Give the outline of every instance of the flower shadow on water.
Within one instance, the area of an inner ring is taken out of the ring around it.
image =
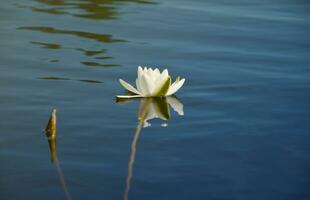
[[[57,157],[56,144],[57,129],[56,122],[56,109],[53,109],[49,120],[47,126],[45,130],[45,132],[49,145],[50,152],[51,156],[51,161],[55,167],[57,171],[60,181],[62,187],[65,193],[66,197],[67,200],[71,200],[72,198],[66,183],[65,178],[65,177],[61,168],[59,161]]]
[[[140,136],[142,128],[146,128],[151,126],[150,120],[158,118],[165,122],[160,126],[165,127],[169,124],[167,123],[170,118],[170,107],[180,115],[184,116],[183,105],[175,96],[171,96],[163,98],[158,97],[148,98],[140,98],[140,105],[138,113],[138,123],[131,145],[130,155],[128,163],[128,173],[126,179],[126,185],[124,195],[124,200],[128,200],[128,198],[131,186],[131,182],[133,175],[133,170],[136,154],[137,148],[136,148],[138,140]],[[117,103],[122,103],[132,101],[128,99],[122,99]]]

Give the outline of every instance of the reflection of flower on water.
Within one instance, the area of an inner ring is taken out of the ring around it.
[[[140,136],[141,130],[143,128],[151,126],[149,121],[153,119],[158,118],[165,121],[162,125],[164,127],[168,126],[168,121],[170,118],[170,105],[173,110],[182,116],[184,115],[183,104],[174,96],[171,96],[162,98],[161,97],[151,98],[140,98],[140,105],[138,113],[138,118],[139,122],[136,129],[131,145],[130,156],[128,163],[128,173],[126,179],[126,186],[124,194],[124,200],[128,200],[129,193],[131,186],[131,182],[133,174],[133,168],[135,160],[137,143]],[[122,102],[131,101],[126,99],[118,99],[120,103]]]
[[[170,110],[169,105],[180,115],[184,115],[183,106],[183,105],[176,97],[172,96],[165,98],[142,98],[140,102],[139,115],[138,119],[142,123],[144,128],[147,127],[151,126],[150,120],[157,118],[164,120],[164,123],[161,125],[164,127],[168,126],[167,121],[169,120],[170,116]]]

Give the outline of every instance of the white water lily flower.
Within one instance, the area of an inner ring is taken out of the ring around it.
[[[155,69],[144,67],[144,69],[143,70],[141,66],[139,66],[137,71],[136,88],[131,85],[123,80],[119,79],[121,85],[127,90],[135,94],[133,95],[119,95],[116,97],[120,98],[124,98],[147,97],[160,97],[169,96],[175,93],[181,88],[185,81],[185,78],[181,79],[178,76],[174,83],[171,84],[171,78],[169,74],[168,75],[168,70],[166,69],[161,72],[157,68]]]

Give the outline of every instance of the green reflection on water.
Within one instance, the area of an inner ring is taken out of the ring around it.
[[[22,26],[24,27],[20,27],[17,29],[24,30],[30,30],[45,33],[53,34],[70,35],[76,36],[82,38],[90,39],[94,40],[98,42],[107,43],[119,42],[123,42],[126,40],[113,39],[112,35],[106,34],[100,34],[87,32],[77,31],[58,29],[52,27],[34,26]],[[99,67],[114,67],[121,66],[117,64],[105,63],[100,63],[92,61],[83,61],[80,63],[86,66]],[[87,50],[82,48],[76,48],[76,50],[81,51],[85,54],[84,55],[92,57],[97,55],[106,53],[107,51],[106,49],[102,49],[98,50],[94,49]],[[40,45],[44,48],[53,49],[60,49],[62,46],[59,44],[33,41],[30,43]],[[114,58],[110,56],[108,57],[108,56],[104,58],[112,58]]]
[[[54,49],[60,49],[61,47],[61,45],[53,43],[50,43],[40,42],[33,41],[30,43],[39,45],[43,48]]]
[[[68,15],[82,19],[99,20],[115,19],[119,14],[118,10],[120,5],[127,3],[150,4],[155,4],[154,2],[146,0],[73,0],[69,1],[65,0],[33,0],[37,3],[32,7],[15,5],[22,8],[31,9],[34,14],[38,12],[48,14],[49,18],[50,21],[59,20],[59,17],[54,19],[54,15]],[[82,65],[90,67],[116,67],[121,65],[113,63],[106,63],[96,62],[99,60],[113,59],[113,57],[109,55],[108,56],[102,55],[107,53],[108,49],[94,48],[103,45],[95,45],[91,44],[87,41],[82,43],[88,45],[87,49],[81,47],[81,42],[77,41],[72,48],[72,42],[69,47],[66,47],[66,40],[60,37],[61,44],[57,44],[46,41],[31,41],[32,44],[40,45],[42,48],[53,49],[74,49],[83,52],[84,55],[96,60],[87,61],[79,61]],[[23,26],[16,28],[20,30],[28,30],[42,33],[53,34],[62,36],[66,35],[69,36],[73,36],[90,40],[101,43],[105,43],[128,42],[125,40],[113,38],[113,35],[109,34],[96,33],[87,31],[85,27],[79,27],[75,30],[66,29],[60,29],[56,27],[52,27],[47,24],[41,25],[37,26]],[[52,58],[54,63],[62,60],[62,58]],[[66,18],[60,16],[63,21],[67,20]],[[78,22],[73,25],[78,25]]]
[[[86,0],[76,1],[54,0],[35,0],[45,6],[49,6],[48,8],[42,7],[32,7],[32,10],[36,12],[44,12],[50,14],[68,14],[72,16],[77,17],[95,20],[110,19],[115,19],[118,13],[115,5],[122,3],[129,3],[152,4],[156,4],[152,1],[140,0]]]
[[[106,49],[98,50],[88,50],[81,48],[77,48],[77,50],[81,51],[87,56],[94,56],[99,54],[106,53],[107,50]]]
[[[103,82],[95,80],[90,80],[84,79],[86,80],[79,80],[79,81],[87,83],[103,83]]]
[[[20,27],[17,29],[24,30],[29,30],[41,32],[45,33],[56,34],[70,35],[77,36],[83,38],[95,40],[99,42],[109,43],[114,42],[124,42],[124,40],[120,40],[114,39],[113,40],[112,35],[106,34],[100,34],[87,32],[77,31],[66,30],[53,28],[54,27],[35,26],[22,26],[24,27]]]
[[[33,7],[32,10],[32,11],[45,13],[52,14],[66,14],[68,13],[62,10],[63,9],[55,8],[37,8]]]
[[[56,80],[60,81],[58,80],[63,81],[72,80],[72,79],[60,77],[49,76],[47,77],[41,77],[38,79],[46,80],[50,80],[54,81]],[[80,80],[76,80],[78,81],[88,83],[103,83],[102,81],[87,79],[82,79]]]
[[[108,59],[112,59],[114,57],[108,56],[101,56],[97,57],[94,58],[101,60]]]
[[[60,77],[54,77],[48,76],[50,77],[41,77],[38,79],[49,80],[69,80],[71,79]]]
[[[125,183],[126,185],[124,195],[124,200],[128,200],[130,190],[131,186],[131,182],[133,175],[133,170],[136,154],[136,150],[137,143],[141,133],[142,128],[150,127],[151,125],[149,121],[153,119],[158,118],[164,120],[163,127],[165,127],[168,125],[167,122],[170,118],[170,106],[180,115],[184,115],[183,105],[174,95],[169,97],[161,98],[140,98],[140,104],[138,114],[138,123],[131,145],[130,155],[128,163],[128,171]],[[117,99],[117,103],[123,104],[132,101],[132,99]]]
[[[52,27],[34,26],[22,26],[24,27],[20,27],[17,29],[24,30],[28,30],[51,34],[70,35],[76,36],[82,38],[90,39],[94,40],[98,42],[107,43],[120,42],[124,42],[124,40],[113,39],[112,35],[106,34],[100,34],[87,32],[77,31],[58,29]],[[75,48],[76,50],[81,51],[87,56],[91,56],[89,57],[95,56],[106,53],[108,49],[99,49],[101,50],[91,49]],[[99,67],[115,67],[120,65],[108,63],[101,63],[90,61],[83,61],[80,63],[86,66]],[[54,43],[53,43],[33,41],[30,43],[39,45],[43,48],[52,49],[61,49],[62,45]],[[106,56],[108,57],[102,57],[105,58],[114,58],[110,56]]]
[[[96,62],[86,61],[82,61],[81,63],[87,66],[94,67],[117,67],[121,65],[115,64],[103,64]]]

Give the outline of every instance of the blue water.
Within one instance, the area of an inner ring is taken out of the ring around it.
[[[140,0],[22,0],[2,1],[0,10],[0,200],[33,199],[89,199],[172,200],[214,199],[270,200],[305,200],[310,198],[310,40],[310,2],[300,0],[254,0],[250,1],[238,0],[165,0],[144,1]],[[122,105],[115,101],[115,95],[126,94],[118,82],[119,77],[134,83],[137,65],[167,68],[174,79],[178,75],[186,78],[185,84],[176,95],[183,107],[184,115],[179,115],[171,107],[169,120],[150,119],[151,126],[139,129],[139,99]],[[51,162],[50,149],[44,132],[52,107],[57,109],[57,162]]]

